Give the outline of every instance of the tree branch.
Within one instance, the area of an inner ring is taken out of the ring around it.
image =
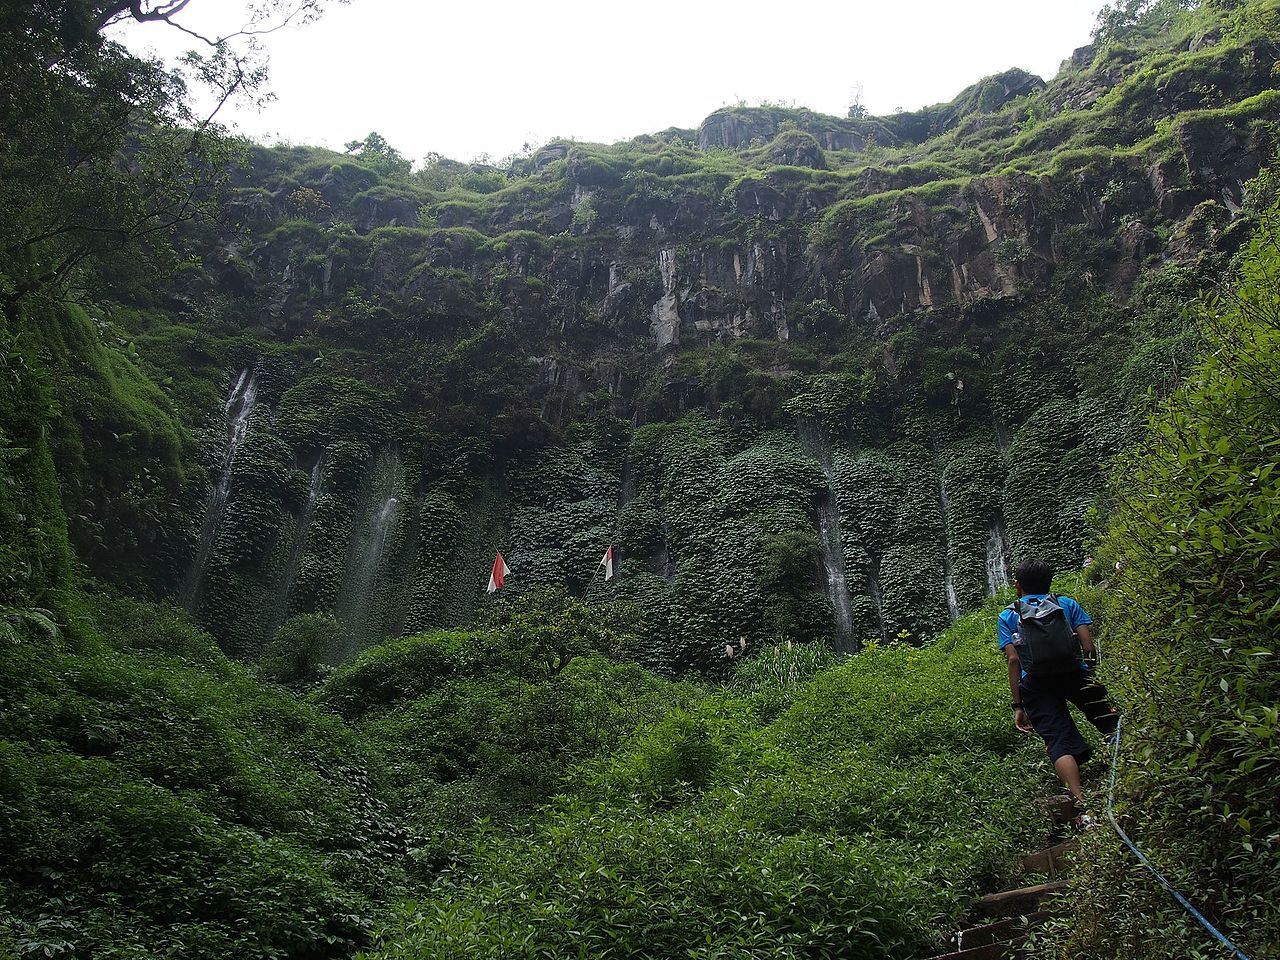
[[[316,6],[315,0],[298,0],[279,23],[255,29],[253,18],[240,29],[221,36],[207,36],[173,19],[188,6],[191,0],[173,0],[149,10],[144,8],[142,0],[116,0],[104,10],[95,23],[95,32],[99,33],[108,26],[127,18],[139,23],[162,22],[194,38],[211,47],[218,47],[233,39],[269,35],[289,26],[309,7]]]

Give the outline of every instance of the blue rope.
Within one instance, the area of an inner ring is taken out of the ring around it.
[[[1114,829],[1118,835],[1139,861],[1201,925],[1240,960],[1249,960],[1246,954],[1237,947],[1218,930],[1162,875],[1144,854],[1140,851],[1118,823],[1113,811],[1113,798],[1116,782],[1122,718],[1118,719],[1113,741],[1113,751],[1110,775],[1110,785],[1107,798],[1107,814]]]

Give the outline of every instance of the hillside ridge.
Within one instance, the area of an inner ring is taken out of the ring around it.
[[[376,134],[341,155],[302,147],[251,148],[229,184],[226,223],[191,232],[184,244],[193,266],[156,290],[157,315],[141,303],[116,313],[192,404],[178,414],[203,435],[206,470],[230,486],[225,528],[208,530],[196,502],[172,553],[211,556],[196,614],[237,655],[256,656],[283,615],[335,612],[360,619],[343,649],[403,631],[465,624],[482,609],[484,575],[498,547],[512,560],[514,590],[554,582],[581,592],[606,545],[619,548],[620,576],[607,593],[630,598],[672,634],[649,663],[660,670],[714,669],[723,646],[784,634],[852,648],[868,637],[926,637],[1001,584],[1013,558],[1035,552],[1078,566],[1102,463],[1126,443],[1132,401],[1186,358],[1190,343],[1173,307],[1229,262],[1257,216],[1249,184],[1274,153],[1280,96],[1270,72],[1276,6],[1268,1],[1230,18],[1197,11],[1175,30],[1127,33],[1078,50],[1048,84],[1015,70],[983,79],[949,102],[910,114],[844,120],[773,106],[714,112],[693,136],[645,137],[607,146],[554,141],[501,169],[434,158],[418,171]],[[252,370],[259,405],[233,479],[223,408]],[[730,530],[745,578],[708,587],[703,575]],[[1027,370],[1025,353],[1066,358]]]

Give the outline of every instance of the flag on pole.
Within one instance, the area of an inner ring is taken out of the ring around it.
[[[505,579],[511,572],[504,559],[501,553],[497,552],[490,578],[488,583],[487,592],[491,594],[504,586]]]
[[[611,544],[607,549],[599,565],[605,569],[604,578],[606,581],[611,580],[613,576],[613,548]]]

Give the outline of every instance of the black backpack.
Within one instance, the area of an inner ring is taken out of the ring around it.
[[[1007,608],[1014,611],[1019,619],[1019,638],[1015,645],[1023,670],[1030,676],[1049,676],[1066,674],[1079,669],[1082,652],[1079,642],[1056,595],[1051,594],[1037,604],[1030,604],[1020,598]]]

